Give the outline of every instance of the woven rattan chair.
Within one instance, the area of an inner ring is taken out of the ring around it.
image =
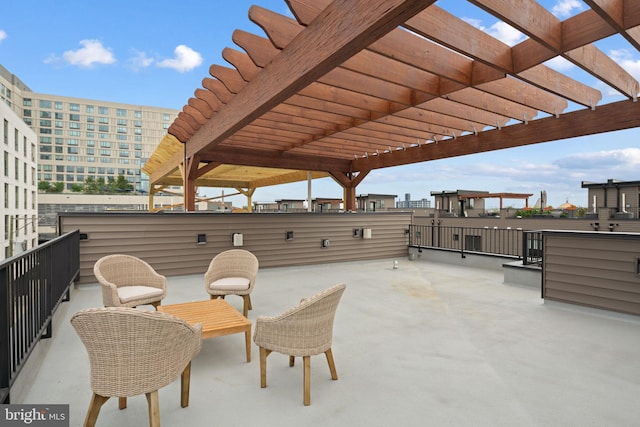
[[[141,305],[151,304],[155,307],[159,306],[166,295],[166,278],[158,273],[146,262],[134,256],[121,254],[114,254],[99,259],[94,265],[94,273],[97,279],[102,286],[103,304],[107,307],[135,307]]]
[[[253,290],[259,266],[258,260],[251,252],[240,249],[232,249],[220,253],[213,258],[205,274],[205,289],[210,295],[210,299],[223,298],[227,295],[237,295],[242,296],[244,301],[243,314],[246,318],[248,315],[248,310],[252,309],[250,295]]]
[[[126,408],[126,398],[145,393],[148,403],[150,427],[160,426],[158,390],[181,376],[181,407],[188,407],[191,359],[201,350],[201,325],[192,326],[176,317],[160,312],[122,307],[91,308],[75,313],[71,320],[88,353],[90,365],[90,386],[93,392],[84,427],[94,426],[102,405],[111,397],[118,397],[120,410]]]
[[[298,304],[276,317],[259,316],[256,321],[254,335],[254,340],[260,351],[260,366],[261,388],[266,387],[266,358],[273,351],[290,356],[289,365],[294,366],[295,356],[303,357],[303,389],[304,405],[310,405],[310,356],[325,353],[332,379],[337,380],[338,378],[331,350],[335,312],[346,285],[340,284],[327,289],[309,298],[303,300]]]

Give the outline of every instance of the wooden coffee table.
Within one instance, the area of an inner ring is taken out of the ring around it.
[[[184,320],[192,325],[202,323],[202,338],[205,339],[226,335],[243,332],[245,333],[246,350],[246,360],[250,363],[251,355],[251,321],[246,318],[236,309],[223,299],[206,300],[168,305],[158,305],[157,310],[177,317]]]

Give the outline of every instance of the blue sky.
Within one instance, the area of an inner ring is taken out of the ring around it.
[[[152,3],[117,0],[99,3],[74,0],[55,2],[38,0],[4,0],[0,20],[0,64],[16,75],[36,92],[99,100],[181,109],[207,74],[211,64],[229,65],[220,56],[225,47],[239,48],[230,40],[234,29],[242,29],[263,36],[262,30],[248,20],[248,9],[253,3],[283,14],[290,14],[284,0],[182,1],[178,3],[161,0]],[[533,193],[530,203],[534,203],[541,191],[546,190],[550,204],[556,206],[567,200],[582,207],[587,205],[587,192],[581,188],[581,181],[603,182],[610,178],[625,180],[640,180],[640,130],[635,129],[613,133],[566,140],[373,171],[357,188],[358,194],[377,193],[398,195],[402,200],[405,193],[411,193],[412,199],[431,198],[430,192],[459,189]],[[437,4],[509,44],[514,44],[522,40],[522,35],[462,0],[440,0]],[[623,41],[613,39],[597,42],[598,47],[640,80],[640,54]],[[282,198],[306,199],[307,183],[298,183],[257,189],[253,201],[271,201]],[[551,61],[549,65],[601,90],[604,104],[621,98],[607,87],[601,87],[592,77],[563,61]],[[581,0],[540,0],[542,4],[563,20],[587,8]],[[313,182],[313,197],[342,197],[341,187],[328,178]],[[247,202],[244,197],[232,198],[237,206]],[[208,189],[205,194],[220,195],[220,190]],[[514,200],[505,202],[519,207],[523,202]]]

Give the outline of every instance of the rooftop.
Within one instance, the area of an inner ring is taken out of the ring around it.
[[[339,381],[332,382],[324,355],[312,357],[311,406],[302,406],[302,362],[289,369],[287,356],[274,353],[267,359],[268,388],[260,389],[258,348],[253,346],[251,364],[245,361],[243,336],[239,334],[205,340],[192,365],[189,408],[179,408],[180,384],[179,379],[159,391],[162,426],[261,425],[273,426],[378,425],[568,426],[637,425],[637,405],[640,392],[640,364],[634,362],[640,352],[640,318],[544,301],[538,288],[504,284],[502,271],[456,266],[428,261],[399,259],[398,268],[393,269],[393,258],[374,261],[260,269],[248,318],[254,322],[257,316],[278,314],[306,297],[339,282],[348,284],[335,319],[333,350]],[[70,404],[71,426],[82,425],[91,396],[88,362],[84,347],[68,321],[80,309],[102,305],[99,285],[89,284],[72,289],[71,301],[63,303],[56,313],[52,340],[42,340],[12,391],[12,403]],[[97,426],[148,425],[146,398],[139,396],[128,399],[128,409],[117,410],[117,400],[111,399],[102,407]],[[163,304],[206,299],[201,275],[168,277],[169,293]],[[242,298],[229,296],[228,301],[241,310]]]

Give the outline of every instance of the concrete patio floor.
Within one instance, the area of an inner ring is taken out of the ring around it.
[[[180,384],[179,379],[159,391],[162,426],[480,426],[638,426],[640,419],[640,318],[544,301],[537,288],[504,284],[502,271],[457,266],[427,261],[400,259],[396,270],[391,259],[312,266],[260,269],[252,298],[253,310],[248,314],[253,323],[258,315],[276,315],[308,296],[339,282],[348,284],[335,318],[333,350],[339,381],[332,381],[324,355],[311,358],[311,406],[302,406],[302,360],[289,369],[287,356],[274,353],[267,359],[268,388],[260,389],[258,350],[254,344],[250,364],[244,358],[244,336],[239,334],[204,340],[201,351],[192,364],[190,407],[179,407]],[[90,398],[88,358],[83,346],[68,320],[79,309],[102,305],[98,284],[74,288],[70,302],[63,303],[55,317],[53,338],[41,342],[12,392],[12,403],[70,404],[71,426],[82,426]],[[127,409],[119,411],[116,398],[105,403],[98,418],[98,426],[148,426],[147,403],[143,396],[129,398]],[[202,276],[168,277],[168,295],[163,304],[206,299]],[[242,298],[231,296],[226,299],[241,311]]]

